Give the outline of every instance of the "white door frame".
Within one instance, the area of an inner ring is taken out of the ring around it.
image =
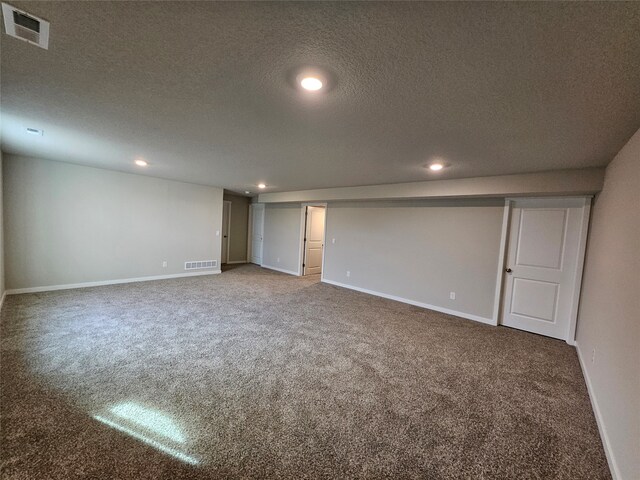
[[[252,243],[253,216],[253,204],[249,203],[248,210],[247,241],[247,254],[246,252],[247,263],[251,263]]]
[[[227,229],[226,253],[226,260],[225,264],[229,263],[230,242],[231,234],[231,223],[232,205],[232,201],[223,200],[223,218],[224,216],[224,205],[228,204],[228,213],[227,224],[226,231]],[[222,234],[223,238],[221,243],[224,243],[224,224]],[[222,265],[222,260],[221,263]]]
[[[570,313],[570,323],[565,341],[571,345],[575,345],[575,337],[584,263],[591,206],[592,196],[582,196],[578,197],[540,197],[506,198],[503,213],[503,220],[498,265],[496,289],[494,300],[493,319],[495,325],[499,325],[503,300],[505,279],[504,271],[510,228],[511,209],[515,207],[538,207],[563,205],[582,208],[582,212],[576,266],[575,284]]]
[[[322,261],[321,282],[324,277],[324,269],[326,246],[326,227],[327,223],[328,207],[327,203],[317,202],[301,203],[301,218],[300,227],[299,248],[298,276],[303,276],[304,271],[302,265],[304,261],[304,243],[306,223],[305,212],[306,214],[306,207],[310,206],[315,207],[325,207],[325,216],[323,230],[323,244]]]
[[[265,204],[257,203],[250,203],[249,206],[248,230],[247,249],[247,263],[252,263],[253,255],[253,241],[252,243],[253,235],[253,217],[255,209],[258,205],[262,211],[263,217],[261,237],[264,238],[264,226]],[[263,263],[264,245],[264,241],[262,241],[262,249],[260,259],[260,267]]]
[[[494,300],[494,305],[492,318],[494,326],[499,324],[502,303],[503,283],[505,278],[504,275],[504,267],[506,259],[507,244],[508,240],[510,223],[511,211],[513,200],[506,197],[503,212],[503,217],[501,235],[501,240],[499,252],[496,284]]]

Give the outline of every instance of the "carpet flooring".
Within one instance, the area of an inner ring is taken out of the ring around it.
[[[506,328],[490,326],[320,283],[317,278],[299,278],[246,265],[216,275],[6,297],[1,320],[1,445],[3,479],[189,479],[248,478],[263,479],[382,478],[459,479],[610,479],[610,475],[575,350],[563,342]]]

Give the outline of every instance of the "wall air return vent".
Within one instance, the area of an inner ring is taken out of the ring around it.
[[[185,262],[185,270],[204,269],[208,269],[217,267],[217,260],[207,260],[203,261],[195,261]]]
[[[2,11],[6,33],[11,36],[48,50],[49,36],[49,22],[2,2]]]

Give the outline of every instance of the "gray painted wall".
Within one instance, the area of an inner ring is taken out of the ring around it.
[[[231,208],[231,214],[229,244],[229,262],[243,262],[247,260],[247,247],[248,219],[250,198],[226,193],[224,193],[224,201],[232,201]]]
[[[3,196],[3,154],[0,150],[0,300],[5,292],[5,278],[4,255],[4,238],[3,203],[4,205]]]
[[[638,370],[640,363],[640,173],[640,129],[607,168],[604,187],[594,204],[586,257],[577,330],[577,342],[597,414],[604,429],[605,445],[610,446],[610,462],[619,479],[632,479],[640,476],[640,377]],[[591,361],[595,348],[595,361]]]
[[[221,237],[216,235],[222,224],[222,189],[45,160],[5,155],[4,172],[6,289],[13,289],[185,273],[184,262],[190,260],[220,260]],[[161,267],[164,260],[168,262],[168,268]]]
[[[490,319],[492,315],[500,242],[504,200],[465,201],[379,202],[328,204],[324,279],[410,300]],[[455,301],[448,298],[451,291],[457,292]]]
[[[299,258],[301,239],[301,204],[291,205],[266,205],[265,210],[263,241],[263,265],[296,273],[300,271]]]

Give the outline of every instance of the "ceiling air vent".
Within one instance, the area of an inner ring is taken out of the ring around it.
[[[9,35],[48,50],[49,34],[49,22],[39,18],[5,3],[2,3],[2,10],[5,28],[5,32]]]

